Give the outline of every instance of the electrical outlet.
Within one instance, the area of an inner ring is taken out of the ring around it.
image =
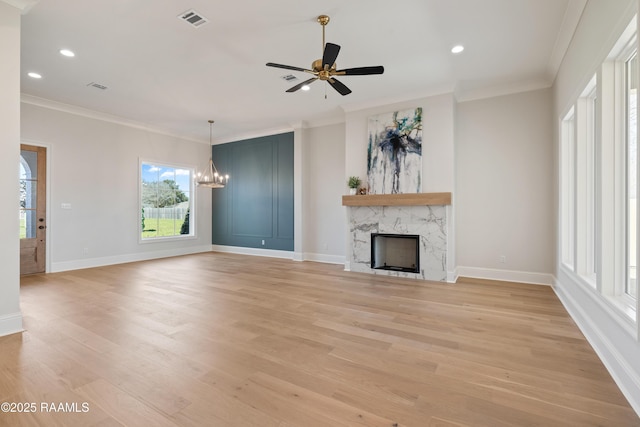
[[[89,249],[85,247],[84,249],[83,247],[83,254],[86,255],[88,254],[89,250]]]
[[[262,246],[266,245],[265,244],[265,242],[264,238],[261,242]]]
[[[506,257],[505,255],[501,255],[499,258],[499,262],[504,264],[505,262],[506,264]]]

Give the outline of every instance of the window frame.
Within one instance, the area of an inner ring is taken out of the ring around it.
[[[599,177],[600,243],[599,247],[600,253],[598,276],[598,290],[606,302],[627,320],[637,324],[637,300],[630,297],[625,293],[627,273],[627,129],[626,63],[637,50],[637,14],[631,21],[611,50],[601,67],[599,76],[598,97],[601,101],[598,112],[600,143],[598,148],[600,156],[598,160],[601,169]]]
[[[600,171],[597,163],[599,142],[598,131],[598,114],[597,75],[594,75],[586,86],[576,103],[576,166],[576,208],[575,212],[576,218],[576,271],[581,278],[593,288],[597,287],[597,274],[600,255],[599,242],[598,186]]]
[[[173,162],[159,161],[140,157],[138,164],[138,204],[137,217],[138,243],[143,244],[183,240],[191,240],[197,238],[197,214],[195,209],[196,205],[196,189],[195,182],[196,166]],[[175,170],[189,170],[189,218],[190,234],[180,234],[168,236],[163,236],[143,237],[142,220],[143,200],[142,202],[143,192],[143,182],[142,171],[144,165],[154,166],[166,168],[171,168]]]
[[[560,124],[560,163],[561,167],[560,180],[560,216],[561,230],[560,237],[561,241],[560,248],[560,256],[563,267],[573,272],[575,271],[576,259],[576,249],[575,245],[576,227],[575,215],[576,209],[576,193],[575,189],[576,177],[576,110],[574,105],[569,110],[563,117]]]

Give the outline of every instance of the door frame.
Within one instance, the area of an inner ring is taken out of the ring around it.
[[[45,247],[45,273],[51,273],[51,261],[52,257],[51,244],[51,234],[50,230],[51,226],[51,218],[52,216],[50,191],[51,187],[51,172],[52,148],[50,144],[22,138],[20,144],[28,145],[45,148],[47,150],[46,163],[46,175],[45,196],[46,200],[45,205],[46,212],[45,221],[45,234],[46,238]]]

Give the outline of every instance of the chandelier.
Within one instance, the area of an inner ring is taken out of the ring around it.
[[[212,128],[213,120],[208,120],[210,131],[210,158],[207,166],[197,173],[196,178],[196,184],[201,187],[212,188],[224,188],[229,180],[229,174],[223,175],[219,173],[212,159]]]

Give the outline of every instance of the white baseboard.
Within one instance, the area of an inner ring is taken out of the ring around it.
[[[467,277],[503,281],[523,283],[553,286],[554,280],[553,275],[549,274],[506,270],[483,268],[458,266],[451,276],[454,282],[459,276]]]
[[[105,257],[93,258],[61,262],[51,262],[51,273],[58,272],[97,267],[140,261],[199,253],[212,251],[210,246],[195,246],[190,247],[157,251],[121,255]]]
[[[447,271],[446,282],[449,283],[454,283],[456,282],[459,275],[457,274],[458,270],[457,268],[456,270],[452,271]]]
[[[14,313],[0,317],[0,336],[3,336],[21,332],[23,331],[22,316],[21,312]]]
[[[636,413],[640,416],[640,361],[640,344],[636,338],[634,328],[625,328],[624,323],[617,319],[617,313],[611,313],[604,303],[598,300],[599,295],[592,295],[590,291],[582,288],[582,284],[576,282],[562,272],[556,281],[553,289],[563,305],[603,363],[614,380]],[[585,303],[591,306],[582,307]],[[584,304],[577,302],[579,298]]]
[[[288,251],[265,249],[255,248],[241,247],[218,245],[212,245],[211,250],[216,252],[229,253],[248,255],[268,257],[287,259],[294,260],[294,252]]]
[[[276,250],[228,246],[220,245],[212,245],[210,250],[218,252],[239,254],[248,255],[270,257],[286,259],[290,259],[296,261],[308,261],[332,264],[344,264],[345,260],[344,256],[311,253],[303,252],[305,253]]]
[[[304,260],[309,261],[324,263],[331,264],[345,264],[345,257],[343,256],[325,254],[309,253],[304,253]]]

